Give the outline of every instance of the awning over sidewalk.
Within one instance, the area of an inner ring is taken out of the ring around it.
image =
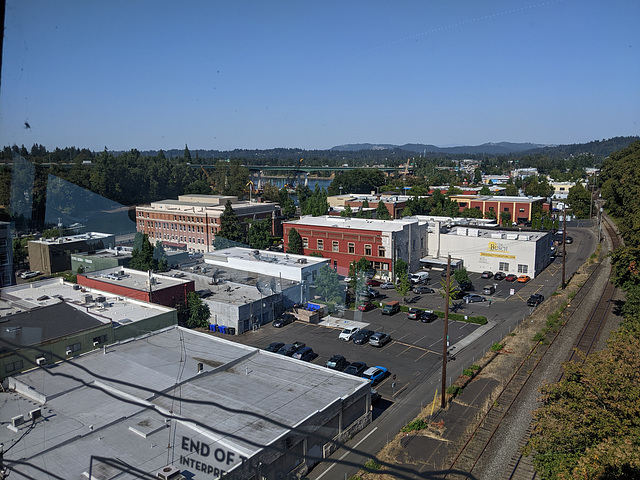
[[[421,266],[426,266],[446,268],[448,260],[446,256],[435,257],[431,256],[427,256],[420,259]],[[456,268],[462,263],[462,259],[451,258],[451,267]]]

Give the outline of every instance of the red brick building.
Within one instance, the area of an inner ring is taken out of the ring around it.
[[[467,208],[480,210],[485,218],[489,212],[494,212],[498,221],[502,212],[509,212],[512,222],[521,223],[530,222],[532,219],[532,214],[537,206],[542,211],[550,211],[550,203],[543,197],[498,196],[457,195],[454,195],[449,198],[458,203],[460,212]]]
[[[216,234],[221,226],[221,217],[227,201],[231,201],[233,209],[240,221],[257,220],[268,218],[272,220],[272,233],[276,236],[281,235],[281,217],[279,204],[271,203],[241,202],[235,196],[201,195],[180,195],[177,200],[171,199],[136,207],[136,217],[137,231],[147,234],[152,245],[157,241],[161,241],[164,246],[186,250],[196,253],[203,253],[213,251],[213,244]]]
[[[77,275],[77,283],[82,287],[87,287],[121,296],[153,303],[170,307],[175,307],[179,304],[184,304],[189,293],[194,291],[194,281],[190,280],[155,274],[150,275],[146,273],[135,270],[118,267],[89,273]]]
[[[406,261],[411,271],[418,269],[420,265],[420,259],[427,253],[427,225],[415,219],[385,220],[350,218],[329,216],[313,217],[309,216],[293,221],[283,223],[285,248],[287,252],[290,232],[294,227],[303,239],[303,255],[315,253],[330,259],[330,266],[341,275],[348,275],[350,263],[364,257],[369,260],[379,276],[392,278],[391,274],[395,261],[400,258]]]

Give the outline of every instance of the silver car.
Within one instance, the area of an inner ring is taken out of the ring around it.
[[[391,337],[389,334],[381,332],[376,332],[370,337],[369,342],[370,345],[376,347],[381,347],[385,345],[387,343],[391,341]]]

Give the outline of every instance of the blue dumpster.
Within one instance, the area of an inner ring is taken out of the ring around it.
[[[225,334],[227,333],[226,330],[227,327],[222,325],[219,325],[218,328],[219,332]]]

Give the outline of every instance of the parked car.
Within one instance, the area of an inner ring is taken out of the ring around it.
[[[399,312],[400,310],[400,305],[398,301],[390,301],[383,306],[382,313],[384,315],[394,315],[394,314]]]
[[[292,344],[298,348],[302,348],[306,346],[307,345],[303,342],[297,341]]]
[[[458,300],[464,297],[465,296],[465,292],[457,288],[455,288],[450,291],[450,298],[455,299],[453,300]]]
[[[374,334],[373,330],[364,329],[360,329],[353,337],[352,339],[354,344],[360,345],[363,344],[368,343],[370,337]]]
[[[429,287],[422,285],[413,288],[413,292],[417,294],[426,294],[433,293],[436,291],[435,290]]]
[[[339,340],[347,341],[347,342],[352,340],[353,336],[359,331],[359,327],[348,327],[342,330],[342,331],[339,335]]]
[[[295,316],[291,314],[285,313],[280,317],[276,319],[272,322],[273,327],[280,328],[284,326],[294,322],[296,318]]]
[[[489,284],[484,286],[482,292],[485,295],[492,295],[495,293],[496,289],[494,285],[493,284]]]
[[[513,282],[513,281],[517,280],[518,277],[514,274],[507,274],[505,277],[505,281],[509,282]]]
[[[311,347],[303,347],[295,352],[292,356],[295,359],[297,359],[305,361],[309,361],[316,357],[317,355],[313,350]]]
[[[343,281],[348,283],[351,282],[352,278],[353,277],[345,277],[343,280]]]
[[[420,315],[420,321],[423,323],[430,323],[438,319],[438,316],[433,312],[428,310],[424,310]]]
[[[540,294],[532,294],[527,301],[527,305],[531,307],[536,307],[541,304],[544,300],[544,296]]]
[[[395,289],[396,287],[394,283],[390,282],[385,282],[381,284],[380,283],[380,288],[383,289]]]
[[[573,238],[570,236],[566,236],[565,241],[566,244],[572,244],[573,242]]]
[[[492,278],[493,276],[493,272],[489,271],[483,271],[481,275],[481,278],[486,279]]]
[[[294,344],[284,344],[276,353],[278,354],[291,357],[294,353],[302,347],[299,347]]]
[[[360,377],[362,374],[368,367],[366,363],[357,361],[359,362],[354,362],[349,365],[344,371],[344,373],[345,373]]]
[[[494,274],[494,280],[498,280],[499,281],[505,279],[505,273],[500,271],[499,271]]]
[[[26,271],[28,272],[24,272],[20,275],[22,279],[28,279],[33,278],[41,274],[41,272],[39,271]]]
[[[413,284],[426,282],[429,278],[429,273],[427,272],[415,272],[417,273],[410,274],[409,277],[410,282]]]
[[[381,398],[381,396],[376,390],[372,388],[371,391],[371,402],[372,404]]]
[[[459,282],[459,286],[460,290],[465,291],[469,291],[473,289],[473,285],[471,281],[462,281],[464,282]]]
[[[376,332],[370,337],[369,342],[370,345],[376,347],[381,347],[383,346],[391,340],[391,336],[389,334],[381,332]]]
[[[374,279],[370,279],[366,281],[366,285],[374,287],[376,286],[380,286],[382,283],[382,281]]]
[[[527,283],[531,278],[527,275],[520,275],[517,280],[517,282],[522,283]]]
[[[370,311],[370,310],[374,309],[374,305],[370,302],[366,301],[358,305],[358,310],[364,312]]]
[[[364,371],[361,378],[369,379],[372,385],[384,379],[388,373],[387,368],[379,366],[374,366],[376,367],[371,367]]]
[[[441,277],[446,278],[447,276],[447,269],[445,269],[441,271]],[[450,275],[453,276],[453,271],[451,271]]]
[[[421,310],[413,308],[409,308],[407,312],[407,315],[408,319],[415,320],[417,320],[421,312]]]
[[[272,342],[264,349],[267,351],[276,353],[280,348],[284,346],[284,343],[282,342]]]
[[[334,355],[326,362],[325,367],[336,370],[342,370],[346,367],[348,363],[345,357],[341,355]]]
[[[476,294],[470,294],[463,297],[463,300],[467,303],[471,303],[482,302],[486,301],[486,298],[480,295]]]

